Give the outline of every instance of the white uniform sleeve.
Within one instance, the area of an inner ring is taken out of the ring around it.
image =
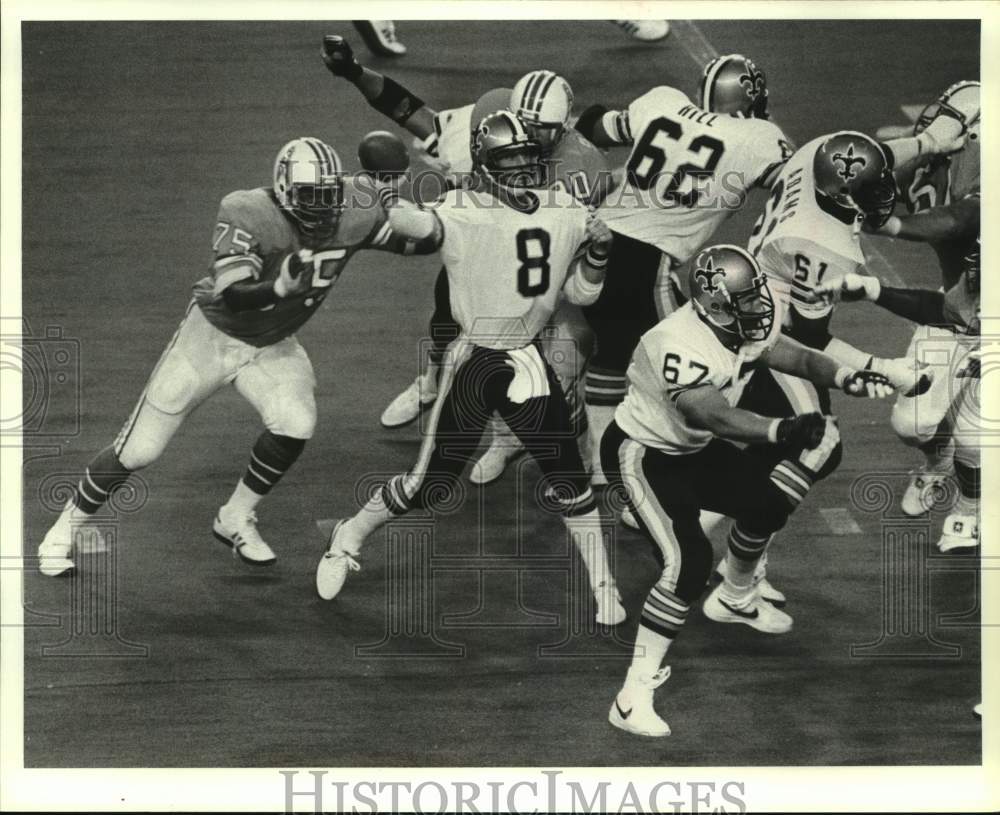
[[[794,152],[794,148],[786,138],[780,128],[770,122],[760,121],[759,131],[752,143],[754,152],[752,164],[753,170],[754,186],[767,188],[771,186],[781,169]]]
[[[471,172],[472,164],[470,149],[471,117],[475,106],[471,104],[463,107],[438,112],[434,119],[434,125],[437,136],[436,150],[438,158],[447,164],[447,171],[455,173],[464,173]]]

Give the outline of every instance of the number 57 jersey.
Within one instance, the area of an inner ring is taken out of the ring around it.
[[[508,350],[526,346],[538,335],[555,309],[575,254],[586,238],[587,209],[564,190],[552,189],[526,192],[527,205],[520,209],[483,191],[451,190],[434,209],[444,228],[441,256],[448,273],[452,313],[465,335],[476,344],[486,348]],[[567,300],[581,304],[575,282],[566,288]]]
[[[634,143],[626,167],[625,183],[607,198],[598,213],[613,231],[657,247],[680,263],[688,261],[730,214],[742,206],[750,189],[768,182],[792,151],[780,128],[766,120],[740,118],[708,112],[697,107],[679,90],[667,86],[655,88],[633,102],[618,120],[619,139]]]

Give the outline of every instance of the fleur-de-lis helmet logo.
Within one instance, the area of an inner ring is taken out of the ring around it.
[[[743,73],[739,76],[739,81],[746,91],[747,96],[752,100],[756,100],[763,91],[765,80],[763,72],[757,69],[753,62],[746,60],[747,72]]]
[[[694,274],[695,279],[699,282],[704,292],[711,295],[718,293],[722,289],[722,284],[716,282],[716,277],[725,277],[725,270],[720,267],[716,268],[713,256],[709,255],[704,266],[697,267]]]
[[[846,181],[850,181],[857,177],[857,173],[854,169],[854,165],[859,165],[863,168],[867,165],[868,161],[864,156],[855,155],[855,150],[854,143],[851,142],[846,153],[837,152],[832,155],[832,161],[841,163],[843,167],[836,172]]]

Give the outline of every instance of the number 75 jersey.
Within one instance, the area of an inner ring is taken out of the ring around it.
[[[618,118],[618,139],[634,144],[626,166],[625,183],[607,198],[598,213],[612,230],[657,247],[680,263],[688,261],[731,213],[743,206],[749,189],[767,183],[792,152],[780,128],[768,121],[711,113],[698,108],[679,89],[663,86],[653,89],[633,102]]]

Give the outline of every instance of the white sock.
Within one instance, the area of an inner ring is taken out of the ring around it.
[[[366,538],[396,516],[387,508],[380,489],[366,504],[363,508],[344,524],[343,531],[346,537],[344,548],[356,555]]]
[[[228,511],[245,515],[253,511],[263,497],[262,495],[250,489],[241,478],[229,499],[223,508]]]
[[[953,438],[949,438],[946,444],[941,444],[936,440],[922,449],[925,457],[925,472],[932,473],[946,473],[952,469],[955,446]]]
[[[601,439],[614,417],[616,406],[597,405],[587,404],[586,409],[591,449],[592,473],[597,474],[603,474],[600,458]]]
[[[719,526],[719,524],[726,520],[727,516],[718,513],[706,511],[702,511],[700,515],[700,523],[705,535],[711,539],[713,531]]]
[[[759,558],[751,560],[744,560],[735,556],[727,550],[726,557],[726,576],[722,584],[720,593],[727,603],[735,605],[745,602],[753,586],[753,577]]]
[[[626,692],[636,687],[643,679],[647,680],[659,670],[672,641],[666,637],[641,624],[639,624],[637,631],[632,661],[622,690]]]
[[[960,493],[951,513],[955,514],[978,517],[979,513],[979,499],[968,497]]]
[[[574,545],[579,552],[586,568],[591,588],[596,594],[602,582],[614,587],[615,582],[611,570],[604,541],[604,536],[599,511],[595,509],[587,514],[573,517],[564,517],[564,521]]]

